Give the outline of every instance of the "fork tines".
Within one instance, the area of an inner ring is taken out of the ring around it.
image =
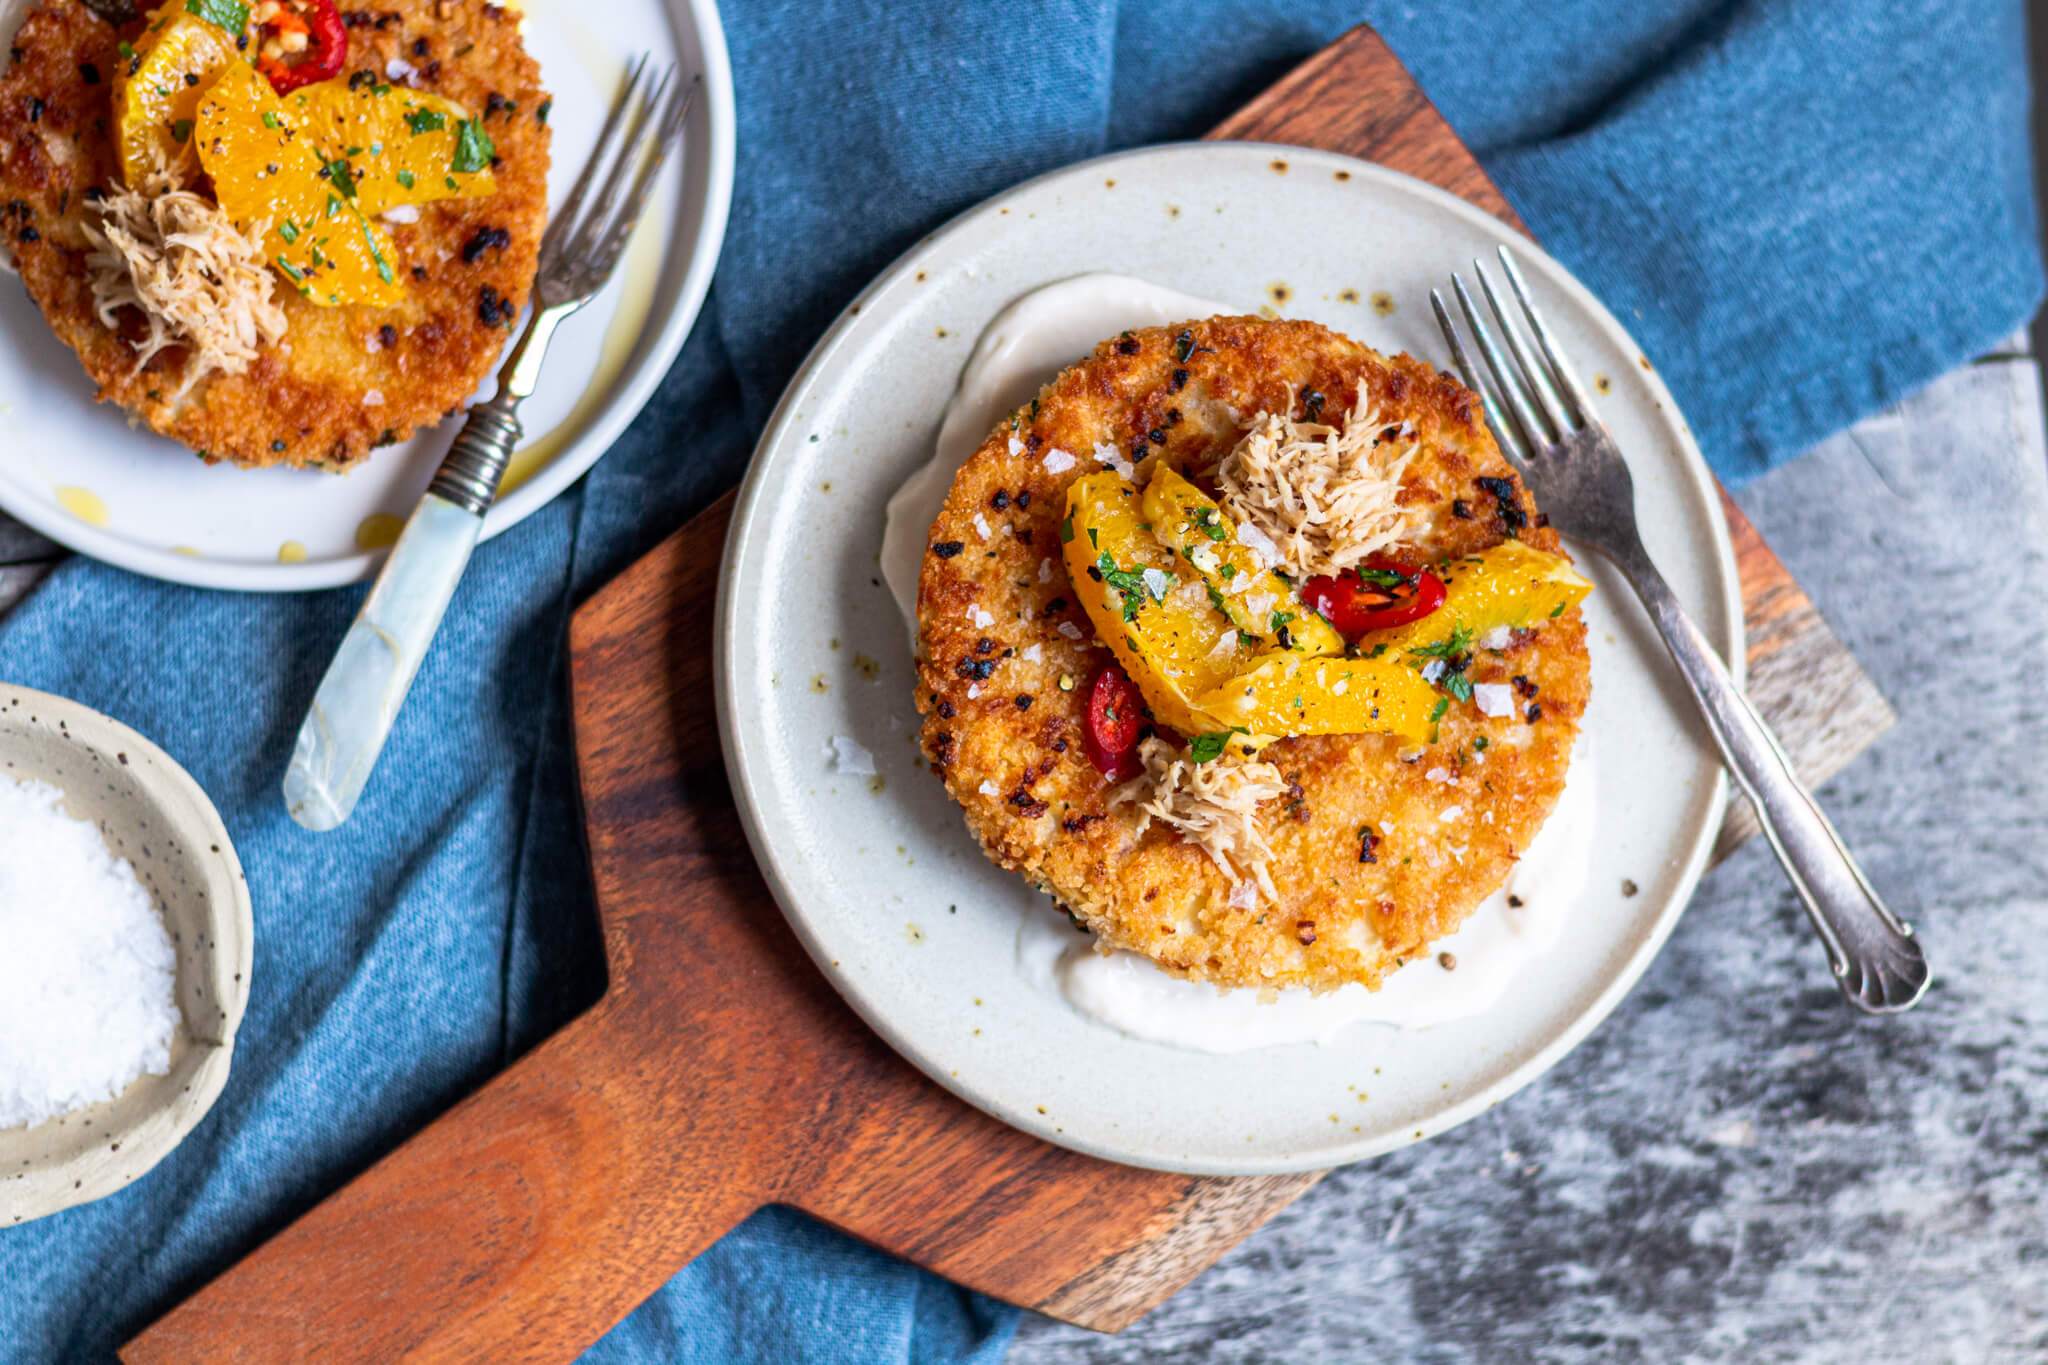
[[[544,286],[552,280],[572,293],[595,290],[610,272],[638,220],[655,177],[688,118],[701,78],[679,83],[671,66],[649,80],[650,57],[644,53],[629,69],[599,135],[597,145],[543,238],[539,267]]]
[[[1495,389],[1487,387],[1470,359],[1440,291],[1431,290],[1432,308],[1465,384],[1481,396],[1489,423],[1507,452],[1524,462],[1598,420],[1594,407],[1531,298],[1514,256],[1503,246],[1498,249],[1498,258],[1537,345],[1532,351],[1502,301],[1484,267],[1475,258],[1472,269],[1505,342],[1505,350],[1478,309],[1462,277],[1453,273],[1452,284],[1460,309],[1493,377]],[[1494,389],[1506,402],[1505,414]]]

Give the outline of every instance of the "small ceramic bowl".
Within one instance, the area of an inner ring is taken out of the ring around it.
[[[175,761],[132,729],[79,704],[0,682],[0,779],[46,782],[62,791],[69,814],[96,824],[113,854],[127,860],[163,914],[176,951],[176,994],[182,1017],[166,1076],[143,1076],[112,1100],[30,1126],[0,1130],[0,1229],[104,1197],[146,1174],[200,1122],[223,1089],[249,988],[253,940],[251,902],[241,866],[217,811],[198,785]]]

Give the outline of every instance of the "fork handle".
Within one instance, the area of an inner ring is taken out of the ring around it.
[[[517,397],[501,391],[493,400],[476,405],[379,573],[321,683],[297,737],[283,784],[287,810],[300,825],[315,831],[333,830],[348,819],[361,795],[479,539],[483,520],[522,431],[516,416]]]
[[[1913,1006],[1926,989],[1931,974],[1914,931],[1885,906],[1794,769],[1783,748],[1744,694],[1638,542],[1631,553],[1615,560],[1640,597],[1699,704],[1717,744],[1827,948],[1837,981],[1850,1003],[1873,1014],[1897,1013]]]

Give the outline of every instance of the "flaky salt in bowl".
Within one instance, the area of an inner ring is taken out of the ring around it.
[[[254,930],[246,882],[218,813],[192,778],[156,746],[123,724],[61,698],[0,682],[0,781],[15,815],[59,792],[62,814],[91,828],[51,822],[47,838],[77,840],[69,882],[44,867],[11,878],[8,885],[72,910],[81,942],[24,942],[46,975],[37,986],[73,1010],[70,1028],[38,1032],[35,1020],[12,1019],[17,1049],[25,1039],[35,1056],[0,1057],[0,1086],[11,1087],[0,1121],[0,1229],[102,1197],[145,1175],[200,1122],[223,1088],[248,991]],[[53,811],[28,817],[53,822]]]

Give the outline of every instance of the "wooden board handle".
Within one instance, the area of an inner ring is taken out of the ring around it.
[[[712,602],[730,494],[579,615],[571,636],[579,752],[601,780],[585,784],[591,853],[614,982],[603,1002],[149,1330],[124,1353],[132,1361],[302,1358],[315,1353],[360,1360],[563,1360],[576,1355],[718,1237],[766,1202],[789,1203],[969,1286],[1111,1329],[1134,1319],[1315,1180],[1314,1175],[1224,1182],[1125,1168],[1052,1147],[964,1105],[910,1067],[859,1021],[810,963],[760,880],[727,788],[710,705]],[[619,678],[673,688],[660,698]]]

